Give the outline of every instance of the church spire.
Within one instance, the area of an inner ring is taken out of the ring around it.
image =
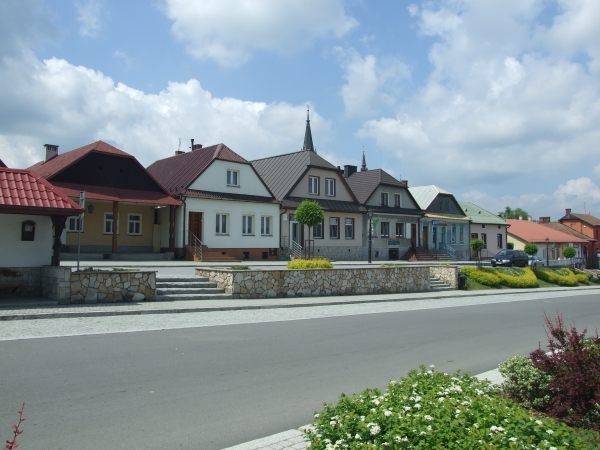
[[[310,126],[309,109],[307,106],[307,115],[306,128],[303,148],[301,149],[304,151],[312,151],[316,153],[316,149],[314,147],[312,137],[311,129]]]
[[[362,164],[361,167],[361,172],[367,171],[368,170],[367,168],[365,155],[364,148],[363,146]]]

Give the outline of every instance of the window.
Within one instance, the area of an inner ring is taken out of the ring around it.
[[[394,207],[398,208],[401,207],[401,195],[399,194],[394,194]]]
[[[389,222],[381,222],[381,237],[389,237]]]
[[[335,179],[326,178],[325,180],[326,182],[326,196],[335,196]]]
[[[106,234],[113,234],[113,225],[114,227],[113,213],[111,212],[105,212],[104,215],[104,222],[103,233]],[[117,234],[121,233],[120,232],[119,221],[117,217]]]
[[[388,193],[381,193],[380,204],[383,206],[388,206]]]
[[[405,228],[405,224],[403,223],[396,223],[396,237],[404,237]]]
[[[354,239],[354,219],[350,218],[346,218],[345,221],[345,238],[348,239]]]
[[[252,215],[243,215],[242,218],[242,234],[245,235],[254,235],[254,216]]]
[[[464,225],[460,225],[459,228],[459,243],[462,244],[464,243]]]
[[[456,243],[457,226],[456,225],[452,225],[451,228],[451,243],[454,244]]]
[[[268,236],[272,235],[272,230],[271,226],[272,222],[272,217],[270,216],[262,216],[261,219],[261,235],[266,236]]]
[[[227,224],[228,220],[228,215],[226,214],[216,214],[216,234],[227,234],[228,232]]]
[[[313,239],[323,239],[323,223],[320,223],[320,224],[313,226]]]
[[[339,218],[330,218],[329,221],[329,235],[330,239],[339,239]]]
[[[497,234],[497,248],[502,248],[503,246],[503,235],[501,234]]]
[[[320,194],[319,193],[319,177],[309,176],[309,194],[316,195]]]
[[[79,231],[81,226],[81,230],[83,233],[83,224],[82,217],[78,217],[77,216],[73,217],[69,217],[67,221],[67,232],[75,232]]]
[[[237,170],[233,170],[229,169],[228,171],[227,169],[227,185],[230,186],[239,186],[239,171]]]
[[[484,233],[481,234],[481,239],[483,240],[485,245],[484,244],[484,248],[487,248],[487,235]]]
[[[142,235],[142,214],[128,214],[128,222],[127,235]]]

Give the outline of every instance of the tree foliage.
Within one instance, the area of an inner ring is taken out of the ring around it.
[[[537,245],[530,243],[529,243],[525,245],[524,250],[525,253],[532,256],[538,253],[538,249]]]
[[[570,259],[574,257],[575,257],[576,253],[577,253],[575,248],[570,246],[567,246],[563,251],[563,256],[566,258]]]
[[[295,220],[302,225],[306,225],[312,227],[317,225],[323,222],[324,218],[324,213],[322,208],[316,201],[304,200],[299,206],[296,211],[294,215]]]
[[[510,206],[505,206],[505,211],[500,214],[500,216],[504,219],[517,219],[522,218],[523,220],[527,220],[531,217],[530,216],[526,211],[520,208],[517,208],[513,210]]]
[[[470,241],[470,247],[472,251],[477,252],[478,258],[478,265],[480,268],[481,264],[481,251],[486,245],[485,241],[481,239],[474,239]]]

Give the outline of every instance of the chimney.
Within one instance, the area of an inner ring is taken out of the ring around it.
[[[192,151],[193,151],[197,150],[202,149],[202,144],[194,144],[192,147]]]
[[[570,208],[566,208],[565,210],[566,214],[567,215],[571,214],[571,210]]]
[[[57,156],[58,156],[58,150],[59,146],[57,145],[48,144],[44,144],[45,150],[45,160],[46,162]]]
[[[550,217],[539,217],[539,223],[550,223]]]
[[[344,165],[344,178],[348,178],[353,174],[357,172],[357,166],[349,165]]]
[[[523,216],[519,216],[518,219],[519,220],[523,220]]]
[[[408,187],[408,180],[401,180],[402,183],[407,187]]]
[[[176,157],[178,155],[180,155],[186,153],[185,151],[177,150],[175,152]]]

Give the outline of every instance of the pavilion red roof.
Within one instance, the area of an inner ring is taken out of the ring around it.
[[[548,238],[550,243],[587,243],[587,240],[559,231],[532,221],[524,220],[508,219],[506,220],[509,224],[508,233],[526,242],[533,243],[542,243]]]

